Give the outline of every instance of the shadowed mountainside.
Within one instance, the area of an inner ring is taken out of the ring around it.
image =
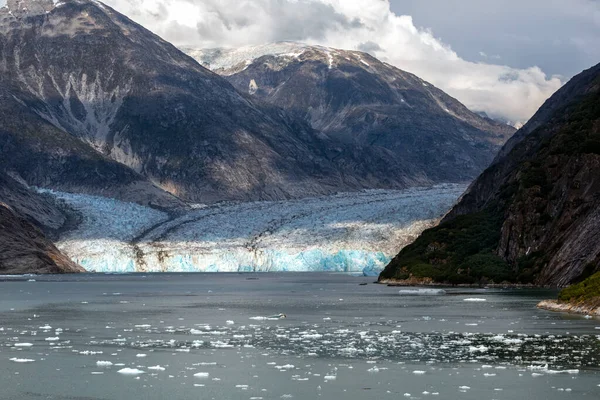
[[[546,285],[565,285],[579,281],[599,270],[600,252],[600,169],[600,64],[575,77],[546,102],[530,122],[509,141],[494,162],[471,186],[462,199],[436,228],[426,231],[410,246],[401,251],[380,276],[380,281],[409,279],[459,283],[471,283],[492,280],[496,281],[531,282]]]
[[[31,191],[5,174],[0,173],[0,274],[53,273],[60,273],[83,272],[83,268],[73,262],[61,253],[43,233],[42,228],[52,231],[56,231],[62,228],[67,222],[68,216],[50,199]]]

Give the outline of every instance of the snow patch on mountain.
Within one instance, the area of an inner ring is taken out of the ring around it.
[[[182,48],[183,51],[195,59],[207,68],[216,71],[221,71],[233,69],[237,72],[252,64],[255,60],[266,55],[278,57],[283,57],[298,58],[308,50],[313,49],[317,49],[329,55],[331,60],[330,67],[334,61],[330,54],[333,50],[322,46],[309,45],[293,42],[278,42],[269,44],[253,46],[248,46],[230,49],[226,48],[204,49]]]
[[[450,208],[465,189],[465,185],[441,185],[430,188],[416,188],[399,191],[370,191],[290,201],[216,204],[209,206],[198,205],[186,214],[170,218],[165,214],[147,207],[100,197],[51,192],[84,215],[82,225],[59,240],[58,248],[89,271],[106,272],[208,272],[271,271],[329,271],[362,273],[366,275],[377,275],[398,251],[424,230],[430,227]]]

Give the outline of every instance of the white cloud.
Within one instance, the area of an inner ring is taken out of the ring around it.
[[[189,45],[197,47],[232,47],[289,40],[340,48],[368,50],[375,56],[400,68],[414,73],[456,97],[471,109],[484,111],[493,116],[521,123],[530,118],[540,105],[563,83],[559,77],[547,77],[540,68],[517,69],[485,62],[470,62],[463,59],[430,30],[416,28],[411,16],[393,14],[388,0],[105,0],[106,3],[176,45]],[[460,29],[460,21],[456,21],[456,29]],[[490,56],[486,61],[498,59]]]

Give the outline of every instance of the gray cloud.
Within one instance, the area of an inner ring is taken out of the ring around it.
[[[485,52],[490,60],[494,54],[501,57],[502,62],[516,68],[527,68],[536,64],[548,74],[560,74],[566,79],[600,62],[600,2],[596,0],[506,0],[499,1],[479,0],[391,0],[391,9],[398,14],[407,14],[412,16],[416,25],[432,29],[436,36],[440,37],[465,59],[472,61],[487,60],[478,52]]]
[[[437,31],[417,27],[410,16],[392,11],[390,0],[105,0],[107,3],[176,45],[206,48],[247,46],[280,41],[296,41],[333,47],[366,51],[389,63],[416,74],[457,98],[470,108],[515,122],[523,122],[530,117],[547,97],[560,87],[562,81],[558,78],[546,75],[542,69],[533,67],[535,63],[514,67],[503,65],[505,53],[490,49],[480,42],[466,56],[454,50]],[[466,19],[478,19],[474,11],[459,18],[449,18],[455,31],[461,30]],[[422,9],[415,6],[417,0],[407,0],[406,4],[414,6],[415,14]],[[440,7],[439,14],[446,17],[451,15],[446,7]],[[503,27],[496,35],[511,34],[509,29]],[[494,56],[482,59],[480,51]],[[418,0],[419,4],[428,3],[431,7],[431,1]],[[516,38],[511,42],[519,43],[521,38]],[[445,3],[440,0],[436,5]]]
[[[385,51],[376,43],[371,41],[368,41],[363,43],[358,44],[357,49],[364,52],[369,53],[373,53]]]
[[[548,96],[561,86],[565,78],[594,63],[592,59],[600,58],[598,40],[600,17],[597,1],[589,0],[422,0],[103,0],[109,5],[176,45],[202,48],[235,47],[289,40],[340,48],[366,51],[383,60],[400,68],[414,73],[457,98],[470,108],[512,121],[523,122],[531,116]]]

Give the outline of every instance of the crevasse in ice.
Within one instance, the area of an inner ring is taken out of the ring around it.
[[[375,277],[402,247],[409,243],[425,229],[433,225],[454,203],[463,191],[465,186],[445,184],[427,188],[416,188],[399,191],[369,191],[298,200],[195,206],[186,214],[171,218],[165,213],[139,205],[101,197],[57,192],[49,192],[80,212],[83,217],[82,224],[59,239],[58,246],[61,250],[89,271],[104,272],[222,272],[269,271],[324,271],[360,273]]]

